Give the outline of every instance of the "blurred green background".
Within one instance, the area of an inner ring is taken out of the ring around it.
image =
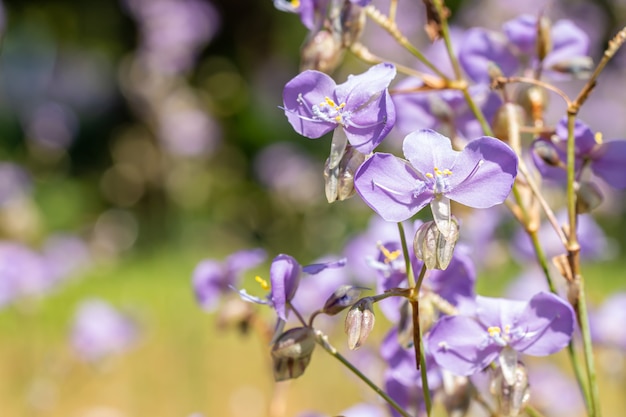
[[[329,206],[323,197],[322,165],[328,153],[329,140],[306,141],[292,130],[279,107],[283,85],[298,72],[299,49],[307,32],[295,16],[277,11],[270,1],[222,0],[209,2],[16,0],[3,2],[2,50],[0,54],[0,162],[15,165],[21,174],[0,183],[0,235],[5,242],[17,242],[39,252],[51,236],[66,234],[78,238],[87,252],[85,263],[60,284],[0,306],[0,417],[35,416],[83,417],[188,416],[195,412],[226,417],[292,416],[308,408],[335,414],[357,402],[373,398],[330,357],[318,350],[306,375],[294,382],[274,386],[266,341],[254,335],[242,335],[233,328],[218,329],[216,316],[199,310],[191,289],[191,275],[196,263],[205,258],[222,259],[235,250],[260,246],[266,249],[270,258],[283,251],[306,263],[329,253],[340,253],[350,236],[365,229],[371,212],[356,199]],[[104,299],[135,318],[140,335],[130,351],[95,364],[82,362],[69,343],[77,306],[86,298]],[[623,255],[585,267],[591,301],[599,303],[605,295],[625,288]],[[601,383],[606,417],[622,415],[624,372],[618,377],[603,376]],[[604,23],[596,38],[602,45],[619,25],[625,7],[619,3],[593,2]],[[482,274],[478,292],[495,296],[519,270],[513,263]],[[622,215],[606,211],[599,222],[618,246],[626,245]],[[336,79],[368,67],[349,56]],[[470,20],[472,1],[449,3],[453,12]],[[284,172],[272,170],[274,161],[292,157],[296,167]],[[267,277],[267,264],[246,275],[247,285],[256,272]],[[79,255],[69,250],[60,252],[60,259],[74,260]],[[269,145],[287,144],[268,152]],[[337,329],[337,346],[344,340]]]

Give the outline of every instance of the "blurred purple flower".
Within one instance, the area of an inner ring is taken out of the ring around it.
[[[8,241],[0,241],[0,307],[24,297],[38,297],[43,295],[50,291],[54,285],[54,281],[47,266],[43,257],[36,252],[24,245],[20,243]]]
[[[613,187],[621,190],[626,188],[626,140],[613,140],[603,141],[600,136],[595,135],[589,126],[577,118],[574,129],[575,147],[575,166],[577,178],[581,176],[581,170],[588,165],[593,173]],[[567,146],[567,118],[563,117],[556,126],[556,135],[552,140],[538,139],[555,150],[564,164],[567,160],[566,154]],[[533,159],[539,171],[544,177],[561,182],[566,182],[566,173],[564,169],[547,165],[543,160],[533,153]]]
[[[360,403],[347,408],[338,414],[344,417],[384,417],[387,415],[384,410],[380,407],[372,404]],[[297,417],[329,417],[329,415],[327,414],[309,411],[302,413],[298,414]]]
[[[71,344],[78,355],[81,359],[92,362],[101,360],[112,355],[120,354],[130,349],[137,340],[139,333],[137,325],[131,318],[120,312],[106,301],[97,299],[91,299],[82,302],[77,308],[71,333]]]
[[[188,70],[194,65],[195,61],[203,46],[209,42],[219,28],[219,16],[211,3],[198,0],[124,0],[125,5],[138,22],[140,29],[141,54],[150,67],[166,73],[178,73]]]
[[[240,295],[244,300],[260,304],[268,305],[275,310],[280,320],[285,321],[287,320],[288,305],[294,297],[299,286],[302,273],[317,274],[328,268],[337,268],[345,265],[345,259],[302,266],[291,256],[284,254],[280,254],[274,258],[270,267],[270,282],[269,286],[264,280],[259,280],[262,285],[271,291],[266,298],[260,298],[248,294],[245,289],[239,290]]]
[[[431,330],[426,343],[436,362],[444,368],[458,375],[470,375],[483,369],[499,357],[503,350],[537,356],[549,355],[560,350],[568,344],[574,331],[575,315],[571,305],[552,293],[538,293],[527,302],[477,296],[476,301],[476,317],[462,316],[447,316],[440,319]]]
[[[77,236],[66,234],[53,234],[47,238],[42,247],[42,254],[52,277],[57,282],[63,280],[85,269],[89,266],[92,260],[92,256],[86,242]]]
[[[26,123],[25,130],[27,134],[27,139],[49,149],[56,150],[67,149],[71,144],[75,138],[78,128],[79,122],[77,116],[70,108],[59,103],[51,102],[46,102],[32,109],[32,111]]]
[[[395,109],[387,88],[396,74],[395,66],[383,63],[369,68],[365,73],[349,76],[345,83],[338,85],[327,75],[319,71],[309,70],[302,72],[286,84],[283,92],[284,110],[289,122],[298,133],[309,138],[318,138],[340,126],[344,131],[350,144],[360,152],[366,154],[371,152],[391,130],[395,122]]]
[[[448,138],[432,130],[423,130],[411,133],[404,139],[403,150],[409,163],[390,154],[376,153],[360,167],[355,176],[355,187],[365,202],[377,213],[387,221],[399,222],[408,219],[430,203],[434,218],[443,234],[447,236],[448,229],[440,225],[450,223],[450,199],[474,208],[486,208],[503,202],[509,194],[517,173],[517,158],[514,152],[504,143],[494,138],[484,137],[471,141],[462,152],[454,151]]]
[[[481,28],[472,28],[466,32],[463,42],[459,51],[459,61],[471,79],[477,82],[488,84],[490,81],[489,68],[489,64],[493,62],[498,66],[505,76],[510,76],[516,73],[519,67],[519,63],[516,57],[512,52],[505,36],[498,32],[491,31]]]
[[[592,335],[594,342],[607,347],[611,347],[626,351],[626,326],[623,325],[626,323],[626,292],[618,292],[607,297],[601,305],[590,313],[590,324]]]
[[[612,242],[608,240],[605,234],[590,214],[582,214],[578,216],[577,232],[579,241],[581,246],[580,253],[582,259],[587,260],[598,260],[611,258],[616,252]],[[547,258],[550,259],[555,256],[566,253],[564,246],[555,231],[552,225],[548,222],[544,222],[538,230],[538,238],[541,243]],[[524,265],[529,260],[536,260],[536,255],[531,240],[526,231],[519,227],[512,240],[512,250],[514,254],[513,258]],[[560,223],[564,223],[567,219],[567,212],[564,209],[556,214],[557,219]]]
[[[265,251],[261,249],[254,249],[238,251],[232,254],[223,262],[212,259],[206,259],[200,262],[193,271],[192,284],[196,300],[205,311],[212,312],[217,306],[220,296],[229,291],[231,287],[237,286],[244,271],[255,267],[264,261],[266,257]]]
[[[286,12],[298,14],[302,23],[307,29],[312,30],[321,24],[322,19],[327,10],[329,2],[328,0],[273,0],[274,6],[279,10]]]
[[[321,195],[319,186],[322,166],[315,163],[309,155],[290,142],[280,142],[271,145],[262,150],[257,156],[254,163],[254,169],[261,183],[270,189],[279,198],[284,199],[290,203],[305,207],[317,200]]]
[[[578,385],[574,380],[563,373],[560,369],[549,363],[542,363],[539,365],[528,367],[528,374],[531,393],[530,398],[530,403],[539,410],[545,417],[573,416],[584,415],[584,405],[582,401]]]
[[[8,162],[0,162],[0,207],[13,200],[29,194],[32,187],[32,183],[29,175],[22,167],[14,163]]]

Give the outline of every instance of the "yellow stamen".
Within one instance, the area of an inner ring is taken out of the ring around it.
[[[259,283],[262,288],[267,291],[268,290],[270,289],[270,284],[265,280],[259,276],[256,276],[255,279],[256,282]]]
[[[448,176],[452,175],[452,171],[448,169],[444,169],[443,174]]]
[[[603,143],[603,134],[600,132],[596,132],[594,136],[596,143],[601,144]]]
[[[334,108],[336,108],[337,107],[334,101],[328,97],[325,97],[325,102],[330,106]]]
[[[496,326],[492,326],[487,329],[488,332],[491,337],[496,337],[494,336],[500,335],[501,331],[500,327]]]
[[[508,324],[504,326],[504,332],[507,334],[509,334],[511,329],[511,325],[509,324]]]
[[[335,119],[337,122],[341,122],[342,121],[342,117],[341,115],[337,115],[336,117],[335,115]]]
[[[300,0],[290,0],[291,4],[294,8],[298,8],[300,5]]]
[[[402,251],[398,250],[392,252],[390,251],[384,246],[379,242],[377,245],[379,249],[385,257],[384,262],[386,264],[388,264],[395,260],[400,256],[401,252]]]
[[[427,173],[424,175],[428,178],[432,179],[434,177],[433,174],[429,173]]]

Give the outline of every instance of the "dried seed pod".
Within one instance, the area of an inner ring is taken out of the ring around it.
[[[453,225],[450,236],[447,238],[442,234],[434,221],[424,223],[418,230],[414,239],[414,250],[417,258],[422,260],[428,269],[438,269],[443,270],[447,268],[452,258],[455,246],[459,236],[459,226],[455,218],[450,219]]]
[[[343,201],[353,196],[356,192],[354,185],[354,175],[358,169],[365,160],[365,155],[358,151],[350,145],[347,145],[338,165],[334,168],[330,168],[330,158],[325,162],[324,172],[326,196],[329,203],[336,201]]]
[[[358,349],[365,341],[373,329],[375,322],[375,317],[373,309],[373,301],[369,296],[360,300],[351,307],[346,317],[345,324],[345,331],[348,336],[348,347],[352,350]]]
[[[332,295],[327,299],[323,308],[322,312],[328,315],[335,315],[354,304],[359,298],[361,293],[365,288],[348,285],[342,285],[334,291]]]
[[[442,372],[443,388],[443,403],[449,417],[461,417],[467,415],[471,402],[473,390],[468,377],[454,375],[447,371],[443,370]]]
[[[570,75],[578,79],[588,79],[594,68],[594,63],[592,58],[588,56],[580,56],[566,59],[555,63],[550,66],[549,69],[560,73]]]
[[[342,60],[344,51],[342,47],[341,40],[326,29],[322,29],[309,35],[302,46],[301,51],[300,72],[310,69],[317,70],[326,73],[330,73],[335,70]]]
[[[274,343],[271,353],[273,362],[274,380],[279,381],[297,378],[303,374],[310,361],[312,353],[315,347],[315,334],[312,328],[306,327],[298,327],[289,330],[281,334]]]
[[[552,50],[552,46],[551,29],[552,27],[550,19],[545,16],[541,16],[538,21],[537,26],[537,57],[541,62]]]
[[[578,214],[588,213],[599,206],[602,202],[604,198],[600,190],[596,184],[585,181],[577,184],[576,193],[577,197],[576,202],[576,209]]]
[[[344,3],[339,16],[339,32],[341,33],[342,47],[347,48],[358,42],[363,32],[366,20],[366,16],[363,7],[346,0]]]
[[[542,139],[538,139],[533,142],[532,146],[532,150],[533,154],[539,158],[549,166],[562,166],[563,164],[555,147],[551,143],[546,140]]]
[[[520,105],[508,102],[510,103],[504,103],[498,110],[494,120],[493,127],[494,135],[498,138],[509,144],[516,152],[519,155],[521,155],[521,147],[520,130],[524,123],[526,116],[525,110]]]
[[[525,367],[522,362],[517,362],[512,368],[509,376],[505,376],[501,367],[496,368],[491,384],[491,389],[499,404],[499,415],[506,417],[515,417],[521,414],[530,399],[530,392],[527,372]]]

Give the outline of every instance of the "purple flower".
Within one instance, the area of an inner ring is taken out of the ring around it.
[[[435,360],[442,367],[456,374],[463,375],[470,375],[485,368],[505,351],[509,357],[511,353],[517,352],[535,356],[545,356],[559,351],[569,343],[574,330],[575,317],[572,307],[566,302],[554,294],[542,292],[537,294],[527,302],[477,296],[475,317],[461,316],[446,316],[439,320],[432,329],[427,340],[427,345]]]
[[[459,53],[459,61],[470,77],[475,81],[482,83],[489,83],[490,79],[488,67],[491,62],[496,63],[502,72],[508,76],[515,74],[519,67],[519,63],[516,57],[512,52],[505,37],[500,33],[480,28],[474,28],[467,31]]]
[[[376,212],[387,221],[400,222],[408,219],[430,203],[434,217],[442,233],[447,236],[448,228],[443,226],[450,223],[450,199],[474,208],[486,208],[503,202],[509,194],[517,173],[517,157],[509,146],[492,137],[482,137],[472,141],[460,152],[453,150],[449,139],[432,130],[421,130],[410,134],[404,139],[403,150],[408,162],[386,153],[377,153],[369,159],[360,167],[355,176],[355,187],[365,202]]]
[[[76,352],[83,360],[96,361],[113,354],[119,354],[129,349],[135,342],[138,336],[138,329],[135,322],[105,301],[97,299],[83,301],[77,309],[71,335],[71,342]]]
[[[322,15],[325,15],[328,5],[328,0],[273,0],[274,5],[277,9],[285,12],[294,13],[299,15],[302,23],[307,29],[312,30],[320,23]]]
[[[574,130],[575,146],[575,168],[579,177],[583,168],[588,165],[593,173],[615,188],[620,189],[626,189],[626,140],[615,140],[603,141],[600,135],[594,134],[590,127],[580,120],[576,119]],[[555,149],[561,161],[566,164],[567,134],[567,118],[562,118],[556,126],[556,137],[551,141],[539,139]],[[566,181],[566,174],[564,169],[547,165],[543,160],[533,153],[534,162],[541,174],[545,177],[561,182]]]
[[[54,286],[55,282],[44,259],[41,255],[30,248],[20,243],[11,241],[0,241],[0,307],[10,303],[20,298],[27,297],[39,297],[49,292]]]
[[[601,306],[591,313],[590,317],[591,321],[591,330],[594,341],[608,347],[613,347],[621,350],[626,351],[626,329],[624,325],[626,318],[626,292],[619,292],[612,295],[605,300]]]
[[[284,254],[279,254],[272,262],[270,269],[270,284],[259,278],[256,279],[264,287],[271,290],[267,297],[264,299],[250,295],[244,290],[240,290],[239,293],[244,300],[271,306],[276,312],[278,316],[282,321],[286,321],[287,317],[288,305],[295,295],[299,285],[302,272],[310,274],[316,274],[328,268],[333,268],[342,267],[345,263],[345,259],[329,262],[312,264],[303,267],[291,256]]]
[[[395,109],[387,88],[396,74],[395,66],[383,63],[372,67],[362,74],[349,76],[345,83],[338,85],[326,74],[313,70],[304,71],[287,83],[283,91],[284,109],[289,122],[298,133],[309,138],[318,138],[341,125],[350,144],[360,152],[366,154],[371,152],[391,130],[395,122]]]
[[[197,300],[201,307],[207,311],[213,311],[216,307],[220,296],[229,291],[230,288],[239,284],[239,280],[241,275],[244,271],[255,267],[264,261],[266,256],[265,251],[261,249],[253,249],[239,251],[232,254],[222,262],[211,259],[207,259],[200,262],[196,267],[193,273],[192,283],[194,292]]]

